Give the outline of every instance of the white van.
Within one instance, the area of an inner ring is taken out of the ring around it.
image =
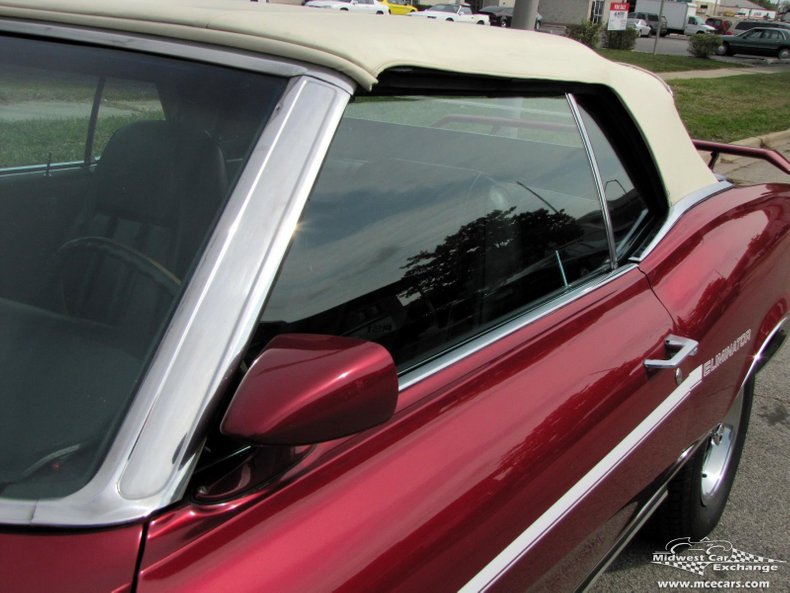
[[[687,24],[684,30],[684,35],[691,35],[709,33],[715,32],[715,28],[705,23],[703,19],[697,16],[689,16],[687,19]]]

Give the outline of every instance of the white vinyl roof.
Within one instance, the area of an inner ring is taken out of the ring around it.
[[[458,73],[508,78],[579,82],[606,85],[619,95],[641,128],[658,165],[671,202],[717,181],[696,152],[675,109],[673,100],[664,83],[654,75],[629,66],[611,63],[582,45],[559,36],[518,30],[441,22],[398,16],[380,16],[304,7],[248,2],[244,0],[0,0],[0,17],[53,22],[150,35],[235,48],[322,66],[346,75],[364,89],[373,89],[381,72],[396,66],[410,66]]]

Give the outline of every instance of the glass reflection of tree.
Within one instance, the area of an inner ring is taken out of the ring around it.
[[[420,294],[439,310],[468,299],[470,294],[505,285],[527,268],[544,260],[554,262],[555,251],[582,236],[583,230],[576,220],[563,211],[551,212],[545,209],[516,213],[514,207],[507,210],[495,210],[462,226],[456,233],[448,236],[431,251],[423,251],[409,258],[405,267],[404,281],[407,285],[407,296]]]

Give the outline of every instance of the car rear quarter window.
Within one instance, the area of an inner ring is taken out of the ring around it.
[[[529,98],[443,97],[414,96],[364,99],[349,105],[314,187],[262,317],[260,340],[262,344],[279,332],[297,332],[353,336],[378,342],[387,347],[403,371],[494,327],[610,269],[609,248],[601,203],[587,153],[567,99],[561,95]]]
[[[599,173],[610,218],[618,261],[622,262],[628,255],[632,254],[636,247],[644,243],[648,234],[655,228],[656,213],[650,202],[650,197],[644,184],[638,184],[629,171],[602,127],[588,109],[581,105],[580,112]]]

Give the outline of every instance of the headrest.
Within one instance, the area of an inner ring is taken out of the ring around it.
[[[96,210],[110,216],[161,225],[170,224],[179,214],[179,200],[186,188],[195,187],[192,178],[206,180],[206,175],[214,175],[222,164],[221,151],[206,133],[185,129],[164,121],[139,121],[120,128],[112,135],[96,167],[96,183],[97,193]]]

